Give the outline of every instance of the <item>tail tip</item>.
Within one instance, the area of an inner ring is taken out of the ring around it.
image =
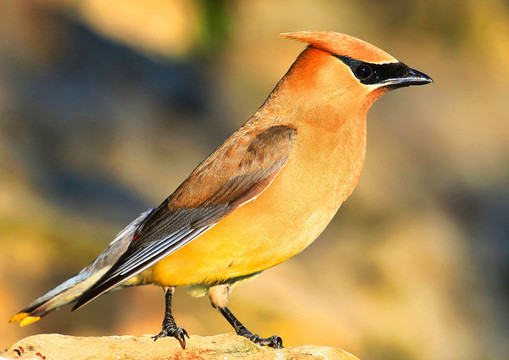
[[[11,318],[10,318],[8,322],[10,323],[19,322],[21,321],[29,315],[30,314],[25,312],[21,312],[19,313],[18,313]]]
[[[29,316],[29,313],[21,312],[11,317],[13,318],[9,319],[9,323],[19,322],[21,327],[23,327],[28,325],[39,320],[41,318],[38,316]]]

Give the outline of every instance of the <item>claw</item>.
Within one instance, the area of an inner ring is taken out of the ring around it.
[[[243,330],[238,332],[237,335],[239,335],[245,337],[254,343],[261,346],[266,346],[274,348],[279,349],[283,348],[283,343],[282,338],[276,335],[274,335],[268,338],[260,338],[258,334],[253,334],[246,329],[244,328]]]
[[[280,349],[284,347],[283,346],[282,338],[276,335],[272,336],[268,338],[260,338],[258,335],[254,334],[256,335],[247,336],[243,335],[246,337],[254,343],[261,346],[266,346],[271,347],[276,349]]]
[[[187,332],[184,328],[180,327],[176,328],[163,328],[160,333],[152,337],[155,341],[160,338],[165,337],[172,337],[176,338],[179,342],[183,350],[186,346],[186,342],[185,337],[189,338],[189,336]]]
[[[263,345],[271,347],[276,349],[280,349],[283,348],[283,343],[282,338],[276,335],[274,335],[269,338],[263,339],[261,340],[265,340]]]

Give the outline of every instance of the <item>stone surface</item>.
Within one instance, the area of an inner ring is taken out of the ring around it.
[[[358,360],[358,358],[340,349],[334,348],[308,345],[281,349],[273,349],[257,346],[245,338],[231,334],[225,334],[207,337],[197,336],[191,336],[187,343],[187,347],[184,351],[174,338],[163,338],[154,342],[150,335],[138,336],[82,337],[77,337],[54,334],[43,334],[28,337],[19,341],[0,354],[0,360],[7,359],[62,360],[67,359],[80,360],[142,360],[176,359],[183,360],[198,359],[202,360],[213,359],[230,360],[241,359],[256,359],[279,360],[290,359],[295,360],[320,359]]]

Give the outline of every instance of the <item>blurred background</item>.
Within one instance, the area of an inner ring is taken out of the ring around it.
[[[436,80],[433,85],[397,90],[378,101],[368,115],[368,147],[366,163],[358,188],[320,238],[303,253],[233,291],[229,307],[252,331],[265,336],[279,334],[288,346],[310,344],[340,347],[364,359],[473,359],[501,359],[509,357],[509,127],[509,0],[334,1],[300,0],[267,1],[92,0],[0,1],[0,298],[0,349],[32,334],[110,335],[158,333],[163,314],[163,292],[155,287],[131,288],[102,297],[72,315],[67,307],[24,329],[5,321],[17,311],[88,264],[123,227],[145,209],[158,205],[186,176],[208,154],[253,114],[305,45],[277,38],[280,32],[304,30],[330,30],[351,34],[374,44]],[[174,312],[177,322],[191,334],[208,335],[232,331],[226,321],[210,307],[207,298],[193,299],[181,290],[176,293]]]

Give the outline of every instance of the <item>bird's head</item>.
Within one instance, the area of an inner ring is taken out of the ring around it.
[[[295,84],[311,99],[314,92],[326,101],[333,102],[341,101],[342,105],[360,106],[367,111],[370,105],[379,97],[390,90],[411,85],[421,85],[431,83],[432,79],[423,73],[409,67],[382,50],[366,42],[351,36],[339,33],[322,31],[304,31],[300,32],[282,33],[280,37],[301,41],[309,44],[289,71],[286,77],[298,80],[289,83],[288,85]]]

